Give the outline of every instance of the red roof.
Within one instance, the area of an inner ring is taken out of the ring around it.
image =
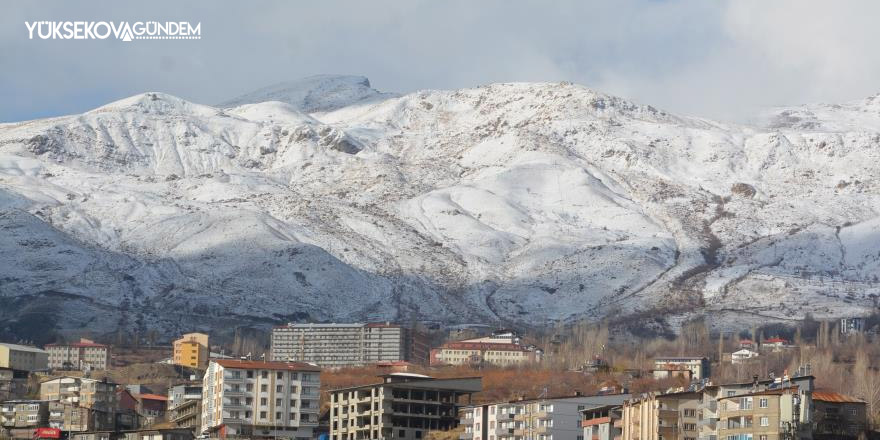
[[[461,342],[450,342],[443,345],[439,348],[444,349],[471,350],[483,350],[512,351],[528,352],[528,350],[517,344],[505,343],[462,342]]]
[[[160,395],[154,394],[134,394],[133,397],[144,400],[155,400],[166,401],[168,400],[167,396]]]
[[[787,340],[781,338],[775,337],[776,338],[771,338],[764,341],[765,344],[770,343],[780,343],[784,344],[788,342]]]
[[[854,403],[865,404],[866,402],[857,398],[837,393],[832,391],[820,390],[814,390],[812,394],[813,401],[819,401],[835,403]]]
[[[225,368],[234,369],[253,369],[276,370],[307,371],[320,371],[320,367],[306,363],[296,362],[275,362],[255,361],[243,360],[219,359],[212,361]]]

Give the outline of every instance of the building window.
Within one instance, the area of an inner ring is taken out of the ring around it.
[[[263,370],[262,372],[261,370],[261,378],[266,379],[268,378],[268,371]]]
[[[281,380],[283,379],[283,372],[277,372],[276,375],[276,379]]]
[[[260,398],[260,404],[261,406],[265,406],[268,405],[267,398]]]
[[[267,384],[261,384],[261,387],[260,391],[262,392],[266,392],[268,391]]]
[[[267,412],[265,411],[261,411],[260,414],[260,419],[266,419],[267,417]]]
[[[854,407],[852,407],[848,409],[848,411],[850,416],[856,416],[857,414],[857,409]]]
[[[764,427],[769,426],[769,418],[765,416],[761,417],[760,418],[760,426]]]
[[[768,408],[768,399],[766,398],[761,398],[759,401],[759,407],[762,408]]]

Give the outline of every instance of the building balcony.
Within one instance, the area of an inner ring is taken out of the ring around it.
[[[659,418],[664,419],[670,419],[674,418],[677,419],[679,415],[678,411],[677,410],[665,409],[660,409],[658,412]]]
[[[473,425],[474,421],[475,420],[471,417],[472,418],[462,418],[459,420],[459,424],[462,425]]]
[[[320,409],[319,407],[313,407],[309,406],[311,407],[301,407],[299,408],[299,412],[304,413],[318,413]]]
[[[223,395],[228,396],[243,396],[248,393],[246,391],[242,390],[236,390],[226,389],[224,390],[223,391]]]
[[[473,433],[469,433],[465,432],[459,435],[459,439],[462,440],[472,440],[473,438]]]
[[[497,427],[494,431],[496,436],[509,436],[514,434],[514,428],[506,428]]]

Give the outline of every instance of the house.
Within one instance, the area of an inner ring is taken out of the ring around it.
[[[146,393],[144,394],[133,394],[132,396],[137,403],[136,408],[136,412],[144,418],[146,426],[152,424],[158,421],[164,420],[167,409],[167,403],[168,399],[166,396],[157,394]]]
[[[29,371],[28,372],[48,370],[48,353],[45,351],[36,347],[6,343],[0,343],[0,368]]]
[[[330,438],[334,440],[365,439],[399,439],[412,440],[424,438],[429,431],[447,431],[458,426],[458,411],[465,399],[469,401],[472,394],[482,390],[481,377],[471,377],[438,379],[428,376],[411,373],[393,373],[380,376],[381,382],[373,384],[330,390]]]
[[[759,353],[748,349],[741,349],[731,354],[731,363],[736,364],[740,364],[744,363],[750,359],[754,358],[759,356]]]
[[[582,411],[613,405],[619,405],[629,398],[629,394],[613,394],[586,396],[578,394],[572,396],[543,397],[532,399],[524,399],[465,407],[462,411],[460,423],[465,426],[465,432],[459,438],[463,440],[512,440],[526,438],[532,438],[536,440],[546,440],[554,438],[576,438],[584,432],[582,421]]]
[[[785,339],[778,337],[773,337],[766,340],[762,342],[761,347],[762,349],[766,349],[776,351],[790,347],[789,341]]]
[[[829,390],[816,390],[812,392],[813,410],[813,433],[814,439],[856,439],[868,429],[867,416],[867,403],[860,399],[842,394]]]
[[[48,354],[48,367],[53,369],[76,370],[105,370],[111,367],[111,348],[106,345],[96,343],[90,339],[81,338],[79,342],[50,344],[44,347]]]
[[[254,439],[277,438],[311,439],[318,423],[320,379],[320,368],[312,364],[293,362],[272,362],[241,360],[215,360],[210,362],[203,378],[203,394],[200,432],[207,435],[224,437],[235,436]]]
[[[755,350],[756,346],[755,342],[750,339],[741,339],[739,342],[739,348],[742,349]]]
[[[654,377],[659,379],[664,377],[679,376],[673,372],[685,370],[690,371],[690,379],[695,380],[701,380],[709,377],[710,373],[708,359],[704,357],[657,357],[654,361]]]

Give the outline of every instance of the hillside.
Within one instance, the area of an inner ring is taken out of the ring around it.
[[[0,125],[0,294],[8,305],[0,314],[13,327],[23,324],[22,313],[43,317],[46,327],[73,333],[86,326],[96,332],[135,327],[166,331],[299,320],[424,319],[452,322],[496,321],[533,325],[645,312],[665,314],[672,324],[695,314],[712,313],[715,326],[800,318],[807,312],[819,317],[859,314],[873,305],[880,288],[880,220],[877,215],[880,144],[880,113],[876,97],[853,103],[773,109],[748,127],[677,115],[567,83],[501,84],[451,91],[424,91],[401,96],[374,91],[364,77],[320,76],[264,89],[213,108],[160,93],[144,93],[77,115]]]

